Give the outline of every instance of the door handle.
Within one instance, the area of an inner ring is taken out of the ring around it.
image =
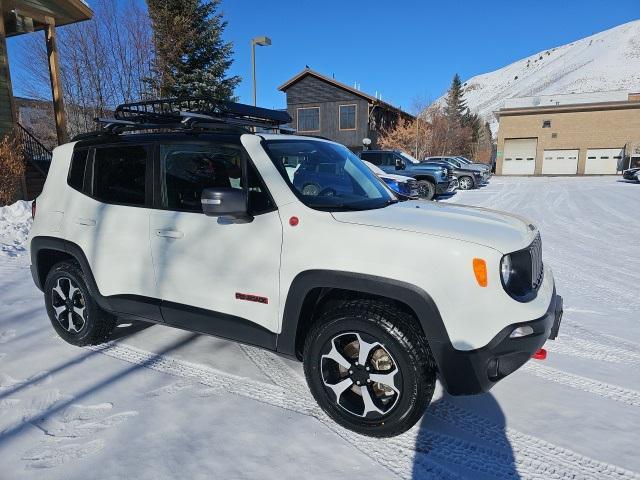
[[[180,231],[174,230],[157,230],[156,233],[157,236],[166,238],[179,239],[184,237],[184,233]]]
[[[96,225],[96,221],[93,219],[80,217],[76,219],[76,223],[82,225],[90,226],[94,226]]]

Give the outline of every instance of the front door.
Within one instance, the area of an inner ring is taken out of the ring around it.
[[[159,149],[159,183],[158,208],[151,213],[150,236],[156,280],[162,301],[162,315],[168,323],[188,329],[261,345],[278,329],[279,281],[280,256],[282,241],[282,227],[278,211],[251,163],[240,145],[209,142],[174,143],[161,145]],[[202,189],[216,187],[247,189],[249,197],[249,207],[254,217],[250,223],[234,223],[223,218],[210,217],[203,214],[200,201]]]

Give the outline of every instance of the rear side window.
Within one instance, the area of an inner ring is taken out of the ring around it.
[[[84,193],[84,178],[87,165],[88,150],[80,150],[74,152],[73,156],[72,156],[68,179],[68,185],[77,190]]]
[[[362,153],[361,151],[361,158],[368,161],[373,164],[379,167],[382,163],[382,156],[380,153],[363,151]]]
[[[102,202],[135,206],[146,206],[146,169],[148,161],[148,153],[146,148],[142,146],[115,146],[97,148],[95,152],[93,183],[93,197]]]

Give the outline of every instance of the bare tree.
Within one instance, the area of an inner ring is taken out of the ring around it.
[[[117,104],[148,97],[148,84],[144,81],[152,75],[153,44],[151,38],[150,21],[146,10],[133,0],[114,2],[110,0],[97,0],[92,4],[95,14],[92,20],[59,28],[58,38],[64,94],[67,111],[69,133],[73,135],[94,129],[93,118],[109,115]],[[34,98],[48,98],[48,70],[45,43],[40,35],[29,35],[20,46],[19,59],[26,77],[21,79],[26,86],[25,92]]]

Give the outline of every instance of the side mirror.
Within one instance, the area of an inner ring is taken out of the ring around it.
[[[248,199],[246,191],[242,189],[219,187],[221,188],[207,188],[202,191],[201,198],[202,209],[204,214],[208,216],[219,217],[228,217],[234,220],[245,221],[247,222],[252,220],[251,216],[248,212]]]
[[[405,165],[402,159],[396,158],[395,162],[395,166],[396,170],[401,170],[405,169]]]

